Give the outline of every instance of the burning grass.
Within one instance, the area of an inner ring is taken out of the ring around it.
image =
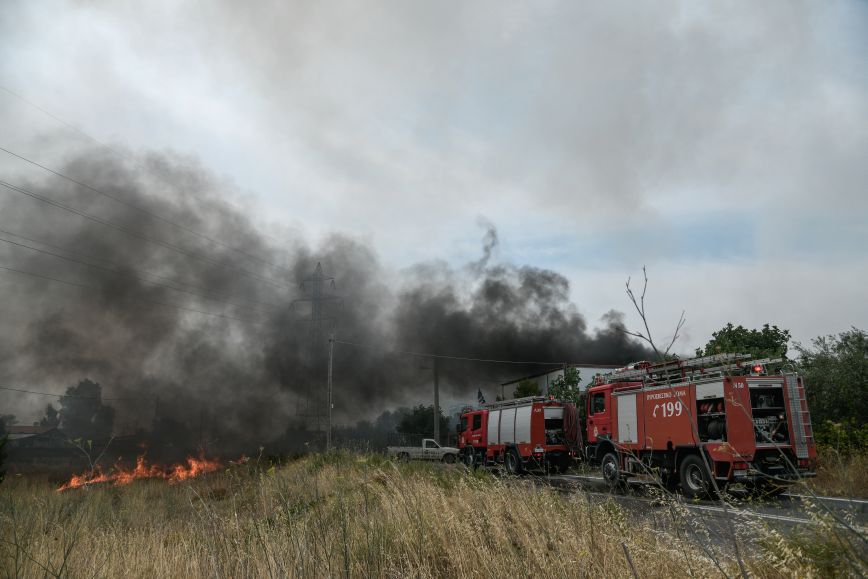
[[[91,472],[74,475],[56,490],[62,491],[100,484],[127,485],[138,479],[162,479],[172,483],[183,481],[216,471],[223,465],[217,460],[188,457],[185,462],[166,466],[148,463],[144,455],[137,456],[135,468],[127,468],[120,464],[116,464],[111,470],[105,473],[99,465]]]
[[[698,520],[683,524],[684,512],[672,504],[672,525],[658,519],[644,521],[611,500],[591,500],[584,494],[565,494],[524,481],[498,479],[487,473],[419,464],[395,464],[378,457],[334,453],[303,458],[283,467],[257,468],[254,461],[175,484],[149,477],[125,486],[90,486],[59,493],[47,483],[17,479],[0,487],[0,567],[8,576],[189,577],[212,576],[236,577],[411,576],[427,577],[502,576],[680,576],[739,575],[738,563],[727,551],[725,538],[719,545],[697,530]],[[815,574],[818,569],[796,543],[784,538],[758,548],[750,526],[740,526],[739,539],[747,572],[766,577]]]

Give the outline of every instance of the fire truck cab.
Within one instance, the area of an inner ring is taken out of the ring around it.
[[[659,476],[671,487],[679,486],[687,497],[705,496],[732,483],[742,483],[748,490],[774,495],[799,478],[814,476],[816,453],[802,379],[796,373],[768,370],[780,365],[781,360],[752,360],[746,355],[722,354],[686,360],[678,360],[655,364],[641,362],[600,377],[588,391],[586,400],[587,430],[585,456],[600,465],[604,479],[613,487],[628,478],[646,475]]]

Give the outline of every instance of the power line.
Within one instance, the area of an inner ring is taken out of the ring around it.
[[[334,339],[335,343],[343,344],[361,348],[380,350],[389,353],[399,354],[418,357],[444,359],[474,362],[507,364],[526,365],[555,366],[570,366],[584,368],[616,368],[621,365],[605,364],[595,364],[564,362],[553,362],[523,361],[491,359],[444,355],[429,353],[424,353],[402,350],[388,349],[342,340]]]
[[[7,387],[0,387],[0,390],[10,391],[24,393],[62,398],[89,399],[97,399],[111,401],[142,400],[153,400],[153,398],[139,397],[120,397],[84,396],[64,394],[58,394],[43,392]]]
[[[174,187],[174,184],[170,182],[166,176],[143,164],[131,155],[100,140],[74,124],[67,121],[54,114],[30,100],[6,87],[0,85],[0,89],[8,94],[21,101],[84,137],[104,148],[129,161],[143,170],[160,178],[165,183]],[[260,234],[273,240],[278,241],[274,237],[260,231]]]
[[[0,151],[40,168],[54,175],[62,178],[127,207],[147,215],[155,219],[227,249],[234,251],[246,257],[260,262],[278,270],[288,271],[264,259],[216,239],[158,214],[148,209],[115,196],[76,179],[5,148],[0,146]]]
[[[90,135],[71,123],[68,122],[55,115],[19,94],[1,85],[0,89],[12,96],[22,101],[58,122],[71,129],[79,134],[103,147],[112,151],[119,155],[128,159],[133,160],[130,156],[123,152],[118,150]]]
[[[127,264],[118,263],[111,260],[90,255],[53,244],[45,241],[32,238],[0,228],[0,233],[42,245],[72,255],[76,255],[84,259],[105,263],[120,270],[129,269],[140,272],[145,276],[164,281],[180,286],[188,287],[201,292],[207,292],[208,290],[199,286],[185,282],[172,279],[168,277],[157,274],[150,271],[132,267]],[[261,302],[254,300],[248,300],[253,304],[260,306],[267,310],[276,310],[278,306]]]
[[[132,298],[134,300],[188,312],[257,325],[265,325],[260,322],[237,317],[180,306],[145,298]],[[88,285],[61,279],[0,265],[0,270],[11,272],[55,282],[79,288],[100,291],[100,288]]]
[[[282,289],[290,289],[289,287],[271,279],[261,276],[242,267],[229,265],[204,255],[189,251],[170,243],[144,235],[112,222],[95,216],[60,202],[51,199],[5,181],[0,180],[0,185],[20,194],[25,195],[41,202],[77,215],[83,218],[113,229],[120,231],[132,237],[164,247],[185,256],[212,264],[220,267],[238,270],[252,277]]]
[[[0,237],[0,241],[15,246],[28,249],[43,254],[86,266],[103,271],[120,275],[127,275],[150,284],[156,287],[160,287],[228,305],[248,309],[261,310],[261,308],[236,303],[172,286],[158,283],[150,281],[139,276],[125,271],[102,266],[34,247],[26,244]],[[0,233],[8,233],[0,228]],[[136,271],[134,267],[129,269]],[[10,234],[17,237],[24,237]]]

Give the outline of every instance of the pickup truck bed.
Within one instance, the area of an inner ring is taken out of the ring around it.
[[[387,447],[387,455],[404,460],[433,460],[451,463],[456,461],[458,456],[459,449],[451,447],[441,447],[434,439],[423,439],[422,446],[398,447]]]

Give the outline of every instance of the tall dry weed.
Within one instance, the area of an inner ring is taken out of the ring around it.
[[[198,480],[173,485],[147,479],[125,487],[88,488],[59,494],[48,484],[15,481],[0,488],[0,570],[8,577],[406,577],[601,577],[738,576],[739,567],[712,535],[678,504],[662,505],[651,515],[628,511],[615,500],[561,492],[526,480],[500,479],[487,473],[417,464],[396,464],[379,457],[336,453],[304,458],[281,468],[259,469],[242,466]],[[820,570],[799,546],[782,536],[784,555],[771,556],[757,542],[745,557],[750,573],[762,577],[817,574]],[[744,541],[750,544],[752,529],[744,528]]]

